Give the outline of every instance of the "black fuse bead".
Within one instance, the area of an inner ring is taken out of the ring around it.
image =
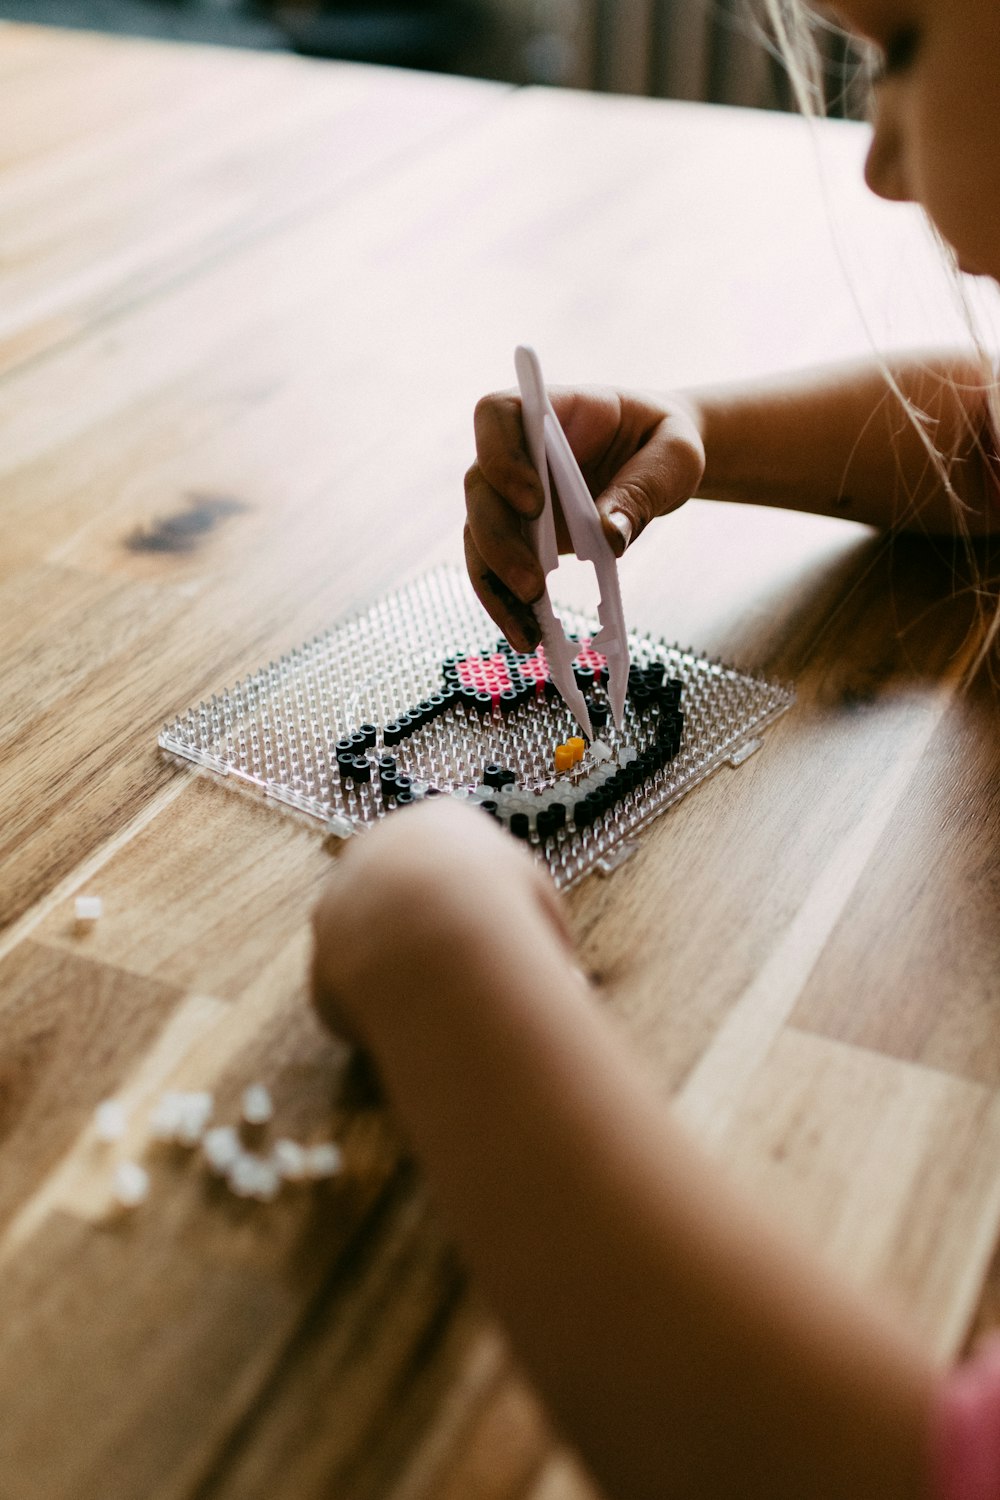
[[[498,791],[505,784],[504,779],[504,768],[500,765],[496,763],[489,763],[484,767],[483,776],[483,780],[484,784]]]
[[[536,825],[539,839],[544,842],[555,830],[555,825],[551,813],[551,808],[540,810],[537,816]]]
[[[489,692],[483,691],[478,691],[475,695],[474,709],[482,718],[492,714],[493,701],[492,696]]]
[[[389,747],[397,745],[402,737],[398,722],[390,721],[383,727],[383,743],[385,747]]]
[[[412,788],[412,778],[404,774],[397,774],[396,778],[397,792],[397,798],[404,792],[410,793]]]
[[[470,686],[464,686],[459,691],[460,700],[468,712],[475,712],[477,709],[477,693],[475,689]]]
[[[600,794],[604,802],[606,808],[615,805],[620,799],[622,789],[618,780],[617,774],[606,780],[600,790]]]
[[[380,773],[387,772],[395,772],[397,765],[396,758],[388,755],[382,755],[378,760],[377,764]]]
[[[412,714],[408,713],[403,713],[398,715],[396,720],[400,733],[401,737],[405,738],[412,734],[418,726],[414,721]]]
[[[369,783],[371,779],[371,764],[365,756],[359,755],[352,759],[352,779],[357,783]]]
[[[478,804],[479,808],[492,816],[496,817],[498,813],[498,803],[492,800],[485,800]],[[428,789],[429,796],[431,789]]]
[[[337,740],[335,747],[335,751],[338,756],[345,755],[349,756],[353,754],[353,745],[351,736],[345,736]]]
[[[380,785],[383,798],[386,801],[393,799],[398,795],[399,789],[398,780],[394,772],[380,775]]]
[[[574,806],[573,813],[573,821],[578,831],[587,827],[593,820],[593,810],[590,804],[588,795],[578,800]]]
[[[431,694],[427,700],[431,717],[436,718],[444,711],[447,705],[447,701],[445,697],[442,693],[436,692]]]
[[[566,825],[566,807],[562,802],[554,801],[549,804],[548,810],[553,829],[556,830]]]
[[[356,731],[351,734],[350,738],[352,747],[352,753],[356,755],[361,753],[366,747],[366,742],[365,735],[360,731]]]
[[[349,754],[343,753],[337,755],[337,762],[338,770],[341,780],[349,780],[353,779],[353,757]]]
[[[370,749],[375,747],[377,736],[377,727],[373,724],[366,722],[359,726],[359,733],[363,735],[365,748]]]
[[[530,835],[530,823],[527,813],[520,812],[512,815],[509,825],[510,831],[515,837],[526,841]]]
[[[599,728],[606,725],[610,715],[608,704],[589,697],[586,701],[592,727]]]
[[[595,673],[593,668],[589,666],[578,664],[574,664],[573,670],[575,679],[578,686],[584,692],[591,690],[595,682]]]
[[[402,790],[397,793],[396,800],[397,807],[403,807],[413,804],[415,800],[412,794],[409,790]]]
[[[500,694],[499,703],[502,715],[505,717],[511,713],[517,706],[519,700],[517,692],[512,688],[508,689],[504,689]]]

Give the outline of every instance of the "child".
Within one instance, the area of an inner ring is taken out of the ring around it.
[[[315,916],[314,994],[326,1020],[370,1050],[464,1254],[506,1326],[519,1357],[611,1500],[1000,1500],[1000,1356],[989,1354],[943,1378],[901,1332],[827,1278],[758,1220],[672,1122],[578,972],[555,892],[523,851],[480,814],[451,805],[420,808],[389,823],[342,859]],[[619,554],[655,519],[697,494],[847,515],[875,524],[980,534],[1000,525],[986,370],[972,356],[939,356],[825,371],[760,387],[704,390],[655,402],[620,392],[563,392],[555,403],[595,494],[608,535]],[[965,268],[1000,278],[1000,143],[993,116],[1000,97],[1000,7],[995,0],[842,0],[835,17],[876,53],[876,129],[866,175],[876,193],[921,201]],[[526,456],[516,398],[489,396],[476,410],[477,462],[467,475],[469,571],[484,604],[519,649],[538,639],[530,604],[543,582],[520,526],[540,505],[539,484]],[[767,0],[788,42],[807,24],[796,0]]]

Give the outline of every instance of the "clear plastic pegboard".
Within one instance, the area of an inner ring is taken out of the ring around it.
[[[159,735],[160,748],[313,820],[333,836],[348,837],[419,800],[444,794],[478,803],[528,845],[564,889],[595,869],[608,874],[628,855],[640,830],[723,764],[739,765],[759,745],[761,731],[793,703],[792,690],[639,634],[629,635],[630,681],[623,728],[614,727],[604,689],[603,657],[589,643],[596,622],[571,610],[559,610],[564,627],[580,641],[575,671],[591,707],[596,737],[591,745],[577,738],[578,727],[548,679],[543,651],[518,655],[502,640],[459,570],[445,567],[423,575],[174,720]]]

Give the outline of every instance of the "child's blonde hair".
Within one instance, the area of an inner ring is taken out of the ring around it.
[[[846,38],[833,21],[821,17],[801,0],[760,0],[775,46],[783,62],[795,102],[804,116],[814,118],[826,114],[833,85],[838,103],[846,97],[864,101],[864,112],[870,112],[872,57],[860,46],[845,47]],[[966,681],[978,671],[1000,637],[1000,601],[995,586],[986,589],[967,522],[968,508],[956,492],[950,476],[960,452],[943,452],[934,441],[932,421],[903,393],[882,355],[875,351],[889,387],[918,435],[954,509],[956,533],[964,540],[976,597],[980,639],[966,675]],[[1000,394],[995,356],[991,356],[958,274],[953,254],[933,229],[956,284],[957,295],[981,365],[984,400],[983,420],[978,429],[965,432],[959,442],[977,452],[990,473],[1000,473],[997,436],[1000,432]],[[839,65],[831,69],[831,57],[839,59]]]

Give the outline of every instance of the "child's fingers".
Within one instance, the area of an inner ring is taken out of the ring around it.
[[[544,500],[541,482],[525,446],[520,397],[510,392],[501,392],[482,397],[475,408],[474,423],[478,467],[487,482],[519,516],[532,520],[539,515]]]
[[[684,414],[664,418],[640,450],[625,463],[596,501],[605,532],[617,556],[621,555],[653,519],[678,508],[697,491],[704,471],[704,452],[698,432]]]
[[[489,569],[499,577],[523,604],[528,604],[539,597],[544,588],[544,578],[537,558],[522,530],[520,518],[510,507],[504,498],[486,479],[478,465],[473,465],[466,474],[465,483],[468,528],[477,553]]]
[[[443,971],[467,948],[486,941],[495,929],[496,903],[505,907],[507,923],[520,929],[536,913],[554,938],[569,952],[573,945],[553,883],[521,847],[483,814],[444,798],[394,817],[350,845],[340,855],[313,913],[314,947],[311,974],[312,996],[319,1015],[337,1034],[352,1042],[367,1039],[369,1012],[384,973],[399,977],[398,951],[413,953],[416,942],[426,963],[440,963]],[[497,899],[486,914],[478,894],[487,876],[496,885]],[[400,920],[388,933],[381,918],[387,908],[399,911]],[[414,892],[420,892],[419,913],[414,905]]]
[[[541,635],[531,606],[523,604],[488,566],[478,552],[467,525],[465,529],[464,540],[467,570],[477,596],[484,607],[517,651],[533,651],[538,644]]]

